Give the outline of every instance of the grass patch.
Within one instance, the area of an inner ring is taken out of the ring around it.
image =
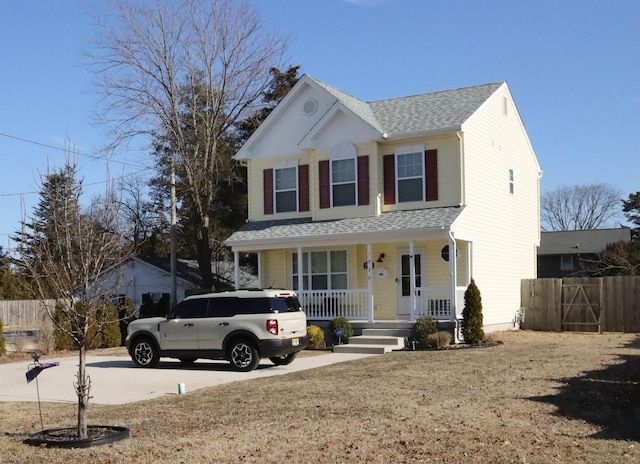
[[[40,449],[21,444],[26,435],[40,430],[36,403],[0,403],[0,463],[154,463],[158,462],[213,463],[317,463],[322,462],[421,463],[425,462],[474,463],[565,463],[640,462],[640,432],[628,419],[640,416],[640,336],[627,334],[556,334],[529,332],[500,333],[503,344],[484,349],[397,352],[300,372],[216,386],[181,395],[118,406],[91,405],[89,423],[128,426],[133,437],[107,446],[81,450]],[[75,422],[75,405],[45,403],[42,408],[46,427],[68,426]]]

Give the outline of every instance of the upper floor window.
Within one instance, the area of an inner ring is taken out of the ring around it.
[[[332,206],[351,206],[356,205],[356,158],[349,158],[347,159],[339,159],[331,161],[331,182]]]
[[[438,201],[438,149],[430,149],[423,151],[424,146],[409,146],[396,150],[396,154],[383,155],[383,177],[384,205],[392,205],[405,202],[426,201]]]
[[[293,212],[297,211],[297,184],[297,166],[292,167],[280,168],[274,169],[275,185],[274,193],[275,197],[275,213],[289,212]]]
[[[397,182],[398,202],[400,203],[404,202],[423,201],[425,189],[424,186],[424,156],[422,152],[402,153],[396,155]]]

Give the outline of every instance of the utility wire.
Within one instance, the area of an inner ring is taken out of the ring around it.
[[[0,132],[0,136],[43,147],[50,149],[65,152],[69,151],[67,149],[50,145],[20,137]],[[90,158],[94,160],[117,163],[123,165],[136,167],[143,168],[144,166],[139,164],[107,159],[103,157],[95,155],[92,155],[76,151],[77,150],[71,150],[71,153]]]

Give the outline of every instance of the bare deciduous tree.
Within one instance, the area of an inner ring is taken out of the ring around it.
[[[94,335],[100,334],[106,324],[113,323],[104,309],[105,302],[113,296],[118,284],[114,278],[102,281],[98,278],[104,271],[124,258],[123,239],[113,189],[108,189],[105,197],[92,201],[90,205],[83,208],[80,202],[82,192],[81,185],[76,178],[76,164],[68,160],[66,166],[58,172],[48,174],[42,178],[40,209],[47,213],[30,224],[40,224],[27,233],[23,220],[23,229],[19,233],[19,264],[33,283],[33,296],[43,302],[52,296],[59,300],[56,309],[44,304],[51,319],[61,331],[67,334],[78,348],[79,365],[74,385],[78,399],[78,438],[87,438],[87,409],[90,397],[91,381],[86,372],[86,353]]]
[[[231,0],[193,0],[140,2],[123,0],[112,3],[111,14],[97,19],[100,32],[89,58],[96,73],[96,91],[104,97],[100,121],[110,126],[114,147],[141,135],[169,140],[171,155],[186,179],[199,224],[198,241],[198,261],[204,284],[211,285],[210,215],[214,205],[216,188],[228,171],[228,153],[223,157],[224,136],[239,121],[252,112],[261,100],[271,81],[270,69],[279,64],[286,42],[277,35],[265,31],[256,10],[247,3]]]
[[[590,184],[571,186],[561,186],[543,195],[541,199],[541,211],[542,229],[546,231],[563,231],[596,229],[606,227],[608,222],[620,214],[620,207],[621,191],[611,185],[603,183]]]

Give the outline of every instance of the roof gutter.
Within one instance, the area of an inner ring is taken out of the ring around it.
[[[460,125],[446,128],[442,128],[423,131],[417,131],[401,132],[391,133],[387,134],[386,140],[397,140],[411,138],[415,138],[429,136],[446,134],[462,130]]]

